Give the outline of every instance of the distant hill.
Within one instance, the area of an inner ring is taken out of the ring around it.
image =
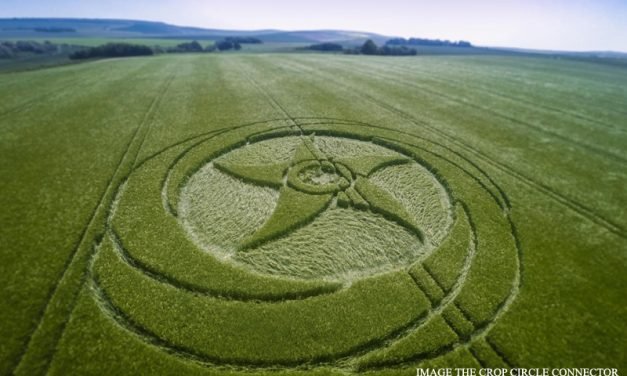
[[[378,43],[383,43],[392,37],[380,35],[374,33],[334,30],[291,31],[271,30],[257,30],[251,31],[210,29],[172,25],[167,23],[135,20],[50,18],[0,18],[0,38],[57,38],[65,35],[69,37],[130,38],[217,39],[232,36],[250,36],[258,38],[265,42],[320,43],[324,42],[353,43],[359,43],[371,38]]]

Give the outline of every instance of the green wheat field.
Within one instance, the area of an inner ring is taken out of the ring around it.
[[[0,374],[335,375],[415,375],[417,367],[612,367],[626,372],[627,303],[627,68],[600,63],[532,56],[424,56],[401,58],[332,55],[242,53],[217,55],[177,55],[98,61],[26,72],[0,74],[0,236],[8,242],[0,257]]]

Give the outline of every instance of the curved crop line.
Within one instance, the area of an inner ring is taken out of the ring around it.
[[[303,129],[298,120],[301,118],[296,118],[290,115],[285,109],[267,90],[262,88],[253,78],[246,74],[244,74],[253,85],[270,101],[272,105],[279,108],[283,114],[289,118],[300,130],[302,135],[305,133]],[[509,209],[510,203],[508,198],[498,185],[494,183],[491,177],[475,164],[459,154],[455,152],[459,156],[470,163],[488,178],[489,181],[496,187],[503,198],[505,204]],[[445,149],[450,150],[449,147]]]
[[[512,228],[511,233],[515,241],[517,252],[517,272],[515,276],[514,285],[507,299],[499,305],[495,311],[495,316],[487,322],[495,322],[501,315],[508,302],[511,303],[517,295],[522,283],[522,249],[512,220],[509,215],[508,210],[504,209],[505,213]],[[486,192],[490,194],[497,204],[503,209],[499,201],[485,185],[472,174],[454,162],[438,154],[417,145],[405,142],[401,142],[388,138],[388,140],[420,149],[430,153],[443,160],[452,164],[463,171],[478,182]],[[468,214],[474,235],[477,229],[471,219],[469,208],[463,201],[459,201],[464,207],[465,212]],[[473,338],[479,333],[488,333],[485,325],[484,328],[478,327],[475,331],[475,335],[470,337]],[[469,322],[473,321],[469,319],[469,315],[456,304],[456,306]],[[503,192],[499,186],[484,172],[484,173],[502,193]],[[374,126],[378,128],[388,129],[387,128]],[[425,267],[425,271],[429,272]],[[449,323],[453,330],[455,330]]]
[[[220,292],[201,288],[164,275],[135,259],[126,251],[120,238],[110,224],[109,230],[113,239],[119,248],[122,258],[131,266],[142,271],[146,275],[163,283],[167,283],[177,288],[198,294],[231,300],[245,301],[274,302],[279,302],[289,300],[301,300],[316,296],[333,293],[338,290],[320,293],[300,294],[292,296],[276,297],[271,297],[259,299],[241,295],[233,295],[227,296]],[[427,162],[419,159],[414,155],[408,155],[407,150],[398,150],[404,155],[415,160],[429,169],[431,172],[436,174],[436,178],[445,188],[451,202],[455,202],[453,195],[449,186],[445,179],[438,173],[436,169]],[[205,142],[226,132],[224,131],[215,131],[212,136],[203,138],[190,146],[177,157],[177,161],[200,144]],[[270,138],[282,137],[282,134],[276,135],[277,131],[288,127],[281,127],[251,134],[247,138],[255,137],[261,135],[266,135]],[[455,166],[463,170],[470,176],[474,178],[472,174],[455,164]],[[343,137],[356,138],[348,134]],[[173,162],[170,166],[174,166],[178,162]],[[163,151],[170,149],[174,146],[170,146]],[[227,151],[231,149],[227,146]],[[501,204],[495,199],[497,204]],[[483,185],[480,180],[478,183]],[[381,145],[388,147],[390,145]],[[444,157],[439,156],[440,158],[445,159]],[[492,192],[486,189],[488,193]]]
[[[380,339],[378,342],[380,346],[376,347],[372,347],[372,345],[364,346],[363,349],[345,357],[338,356],[337,360],[345,360],[369,353],[370,352],[378,349],[383,345],[388,345],[408,334],[425,322],[426,318],[421,316],[407,326],[396,332],[389,335],[384,339]],[[458,294],[462,287],[464,278],[470,268],[471,258],[467,256],[465,263],[465,267],[458,277],[456,284],[451,290],[453,293],[448,295],[443,301],[439,309],[431,311],[429,317],[441,311],[445,305],[453,299]],[[136,268],[138,263],[133,262],[128,256],[116,235],[112,233],[113,238],[118,240],[117,242],[119,254],[126,263]],[[160,281],[164,282],[159,275],[155,275],[149,272],[147,275]],[[476,244],[475,228],[471,221],[471,228],[473,232],[473,240]],[[464,210],[471,219],[468,208],[464,205]],[[468,171],[464,170],[465,173],[473,177]],[[490,192],[484,185],[485,192]],[[198,291],[190,291],[198,294]],[[450,188],[446,191],[450,193]],[[495,200],[498,205],[499,200]],[[271,131],[262,133],[271,133]],[[189,291],[190,289],[183,287]],[[474,255],[474,251],[471,253]]]
[[[312,362],[308,364],[289,365],[277,364],[247,363],[237,360],[233,360],[226,362],[221,359],[199,353],[189,348],[173,344],[161,338],[156,334],[137,323],[130,317],[115,306],[104,290],[95,276],[91,275],[90,284],[90,288],[93,298],[103,315],[111,319],[114,324],[123,330],[129,332],[143,342],[153,346],[159,350],[187,361],[190,361],[208,368],[235,371],[249,371],[253,372],[258,370],[273,371],[282,371],[287,369],[298,370],[307,370],[324,363],[318,363]]]
[[[187,360],[191,359],[212,366],[233,367],[245,369],[252,368],[266,370],[289,370],[308,369],[323,367],[333,367],[345,371],[352,371],[343,367],[334,367],[334,363],[354,357],[354,354],[363,354],[378,349],[391,338],[395,337],[424,320],[424,315],[420,315],[415,319],[380,338],[374,338],[362,344],[357,345],[352,348],[337,354],[320,356],[307,360],[289,360],[275,362],[253,361],[242,359],[222,359],[199,353],[187,347],[170,343],[136,322],[115,306],[93,274],[91,278],[93,295],[103,314],[111,319],[121,328],[138,336],[145,342],[155,346],[168,353]]]
[[[381,346],[387,344],[392,343],[396,340],[403,337],[405,333],[409,333],[413,329],[419,325],[426,320],[424,316],[420,316],[415,320],[410,323],[406,326],[388,335],[384,338],[382,338],[375,340],[371,343],[364,345],[359,349],[354,349],[351,354],[341,355],[336,355],[329,361],[345,361],[381,348]],[[161,151],[146,159],[141,162],[136,168],[138,168],[144,163],[171,148],[182,144],[187,141],[196,140],[205,135],[201,135],[179,143],[169,146]],[[474,177],[486,192],[488,192],[499,206],[502,208],[501,202],[494,195],[481,181]],[[467,174],[473,178],[473,175],[462,167],[440,155],[430,152],[438,157],[452,164],[458,168],[460,168]],[[268,134],[269,137],[277,137],[271,134],[277,130],[274,129],[258,133],[264,134]],[[333,124],[333,122],[329,121],[322,121],[311,124]],[[212,131],[211,134],[217,133],[221,134],[228,131],[230,129],[226,128],[221,132],[219,131]],[[464,205],[464,209],[468,215],[471,219],[467,206],[460,201],[458,201]],[[203,142],[207,141],[213,137],[210,136],[198,142],[197,144]],[[418,148],[422,150],[427,150],[417,145],[405,144]],[[325,364],[321,361],[315,365],[318,366],[324,366]],[[346,125],[347,124],[354,124],[357,122],[347,121]],[[471,227],[475,232],[474,223],[471,222]],[[201,361],[209,364],[213,362],[207,362],[207,358]],[[394,130],[382,127],[375,127],[379,128],[393,131]],[[148,342],[154,344],[154,339],[152,340],[149,339]],[[115,320],[116,316],[112,313],[111,317]],[[477,333],[470,338],[474,338],[478,336]],[[462,285],[459,278],[457,284]],[[450,188],[447,187],[447,192],[450,193]],[[187,355],[183,354],[183,358],[184,357],[190,358]],[[135,266],[131,263],[127,262],[128,265]],[[503,308],[506,305],[502,305],[499,309]],[[483,330],[485,331],[488,326],[485,326]],[[190,151],[195,145],[189,148]],[[391,140],[389,141],[399,142],[395,140]],[[412,159],[415,159],[415,156],[412,156]],[[451,298],[445,300],[448,302]],[[274,367],[271,365],[270,369]],[[283,128],[289,128],[288,126]],[[352,138],[355,138],[354,134]],[[158,337],[156,341],[159,341]],[[291,369],[297,369],[296,367]],[[448,347],[445,348],[448,350]],[[477,239],[473,237],[475,240]]]
[[[356,136],[346,131],[330,130],[315,130],[315,133],[321,135],[352,138],[373,143],[396,151],[412,159],[427,169],[439,182],[444,187],[450,202],[454,201],[452,190],[444,177],[428,162],[414,153],[408,151],[398,146],[401,145],[406,145],[429,153],[449,163],[455,167],[467,173],[467,175],[477,182],[492,198],[502,210],[510,210],[509,201],[507,200],[507,204],[503,203],[482,181],[457,163],[435,152],[418,145],[386,137],[376,136]],[[499,192],[503,192],[503,197],[506,197],[501,188],[494,182],[490,176],[478,169],[481,172],[488,178]],[[359,125],[380,129],[388,130],[388,128],[373,126],[363,123],[359,123]],[[427,139],[417,136],[412,136],[439,146],[440,145]],[[345,124],[352,125],[350,122]],[[382,140],[387,142],[380,142]]]
[[[398,141],[393,139],[375,136],[361,136],[352,134],[347,132],[332,130],[315,130],[311,132],[321,135],[335,136],[355,139],[367,142],[372,142],[387,148],[391,148],[400,153],[414,160],[428,169],[435,177],[445,189],[451,202],[455,202],[451,188],[445,178],[428,162],[413,153],[401,148],[399,149],[395,144],[406,145],[427,152],[449,163],[462,171],[478,183],[493,199],[502,210],[508,210],[485,184],[462,166],[441,155],[416,144]],[[347,125],[358,124],[379,129],[392,130],[384,127],[374,126],[366,123],[344,120]],[[503,196],[506,197],[503,191],[488,174],[476,167],[482,174],[492,182],[499,192],[503,192]],[[262,131],[258,134],[267,134],[269,139],[283,136],[281,135],[275,135],[276,130]],[[314,125],[326,125],[335,124],[338,122],[318,122],[316,123],[308,123],[307,126]],[[211,137],[202,140],[187,149],[184,153],[187,153],[197,145],[211,139]],[[435,144],[441,146],[441,145],[422,137],[406,134]],[[394,144],[377,142],[376,139],[386,140]],[[470,163],[474,166],[472,162],[462,157],[466,161]]]
[[[290,293],[275,296],[269,295],[265,297],[254,297],[241,293],[226,293],[222,291],[205,288],[194,285],[188,282],[184,282],[170,276],[164,274],[133,257],[125,248],[120,238],[112,227],[107,229],[107,234],[111,239],[114,245],[115,251],[122,261],[130,267],[140,272],[147,277],[158,282],[195,295],[208,297],[222,300],[243,302],[259,304],[277,304],[292,301],[300,301],[335,293],[342,289],[341,284],[335,289],[324,290],[316,289],[292,294]]]
[[[508,209],[512,207],[508,196],[487,172],[472,161],[460,153],[442,144],[427,138],[407,132],[375,125],[360,121],[341,120],[344,122],[338,122],[340,119],[328,118],[322,118],[333,122],[328,124],[358,125],[378,129],[386,130],[406,136],[410,136],[430,143],[438,146],[455,155],[479,171],[497,190],[503,201],[502,203],[491,191],[489,192],[497,202],[502,209]],[[474,179],[478,181],[485,189],[489,190],[485,185],[485,184],[472,175]],[[417,145],[412,145],[426,151],[428,151],[432,154],[439,155],[435,153]],[[304,126],[317,125],[315,122],[311,124],[304,124]],[[390,141],[397,142],[403,142],[393,139],[389,139]],[[296,118],[299,119],[316,119],[314,118]],[[377,137],[383,139],[385,137]],[[456,163],[455,166],[459,166]]]
[[[617,235],[627,239],[627,231],[618,225],[584,206],[578,202],[567,197],[559,193],[551,188],[509,168],[502,164],[491,159],[481,152],[450,136],[451,141],[459,144],[474,154],[480,157],[484,162],[513,177],[544,194],[550,198],[572,210],[583,217]],[[423,138],[415,135],[408,132],[400,131],[372,125],[365,123],[360,123],[366,126],[388,130],[405,135],[418,138]],[[415,124],[420,125],[420,121],[414,120]],[[424,139],[430,142],[430,140]]]
[[[100,198],[90,217],[89,221],[82,231],[79,240],[75,245],[70,257],[66,261],[62,273],[53,287],[48,294],[46,302],[38,316],[37,324],[28,335],[23,348],[14,364],[11,368],[11,374],[15,373],[29,349],[35,332],[41,327],[47,310],[62,281],[67,274],[70,267],[76,258],[82,245],[85,241],[90,228],[96,219],[99,209],[105,204],[104,201],[114,182],[116,176],[120,170],[138,136],[143,129],[150,126],[147,121],[151,112],[156,108],[154,104],[160,101],[167,91],[162,89],[155,97],[149,106],[142,120],[135,130],[123,153]],[[72,295],[72,299],[70,303],[71,309],[67,319],[62,325],[55,341],[57,343],[65,329],[67,323],[76,303],[80,287]],[[54,356],[54,352],[49,355],[44,367],[47,370]],[[139,149],[133,151],[138,155]],[[84,281],[81,281],[81,287]]]
[[[415,154],[403,149],[399,149],[396,145],[392,145],[385,143],[376,142],[377,137],[359,137],[354,134],[324,130],[318,133],[325,135],[336,135],[341,134],[342,137],[369,142],[394,150],[424,166],[444,188],[448,196],[450,202],[454,201],[453,195],[448,183],[437,171],[431,164],[415,155]],[[172,207],[168,199],[167,187],[171,174],[174,170],[177,163],[196,147],[216,136],[212,136],[201,140],[193,144],[184,151],[172,162],[164,179],[162,195],[164,202],[164,206],[173,216],[177,216],[177,212]],[[251,138],[256,138],[255,142],[268,139],[283,137],[294,132],[277,132],[278,130],[288,128],[290,126],[284,126],[272,130],[253,133],[247,137],[249,143]],[[237,147],[237,144],[227,146],[222,150],[213,155],[202,162],[195,168],[189,169],[185,178],[178,184],[182,187],[187,179],[204,164],[221,156]],[[377,213],[398,224],[404,227],[410,227],[393,216],[377,211]],[[498,205],[502,207],[501,203],[495,195],[479,180],[471,174],[468,175],[475,179],[494,198]],[[290,232],[309,224],[316,216],[310,218],[307,222],[302,223],[290,230]],[[286,235],[283,232],[270,240],[275,240]],[[303,136],[308,133],[299,127]],[[422,239],[422,233],[417,233],[418,237]],[[457,168],[464,169],[452,162]],[[315,131],[310,134],[315,135]],[[258,137],[264,135],[268,137]],[[293,188],[298,189],[295,185]]]
[[[198,134],[194,136],[188,137],[182,140],[169,145],[160,150],[157,151],[138,162],[134,169],[137,169],[150,160],[155,158],[171,149],[197,139],[210,136],[216,133],[223,133],[232,130],[240,129],[245,127],[268,123],[289,120],[284,118],[276,118],[278,119],[273,119],[243,124],[238,126],[226,127],[219,128],[209,131]]]
[[[315,130],[311,132],[323,135],[336,136],[349,138],[376,143],[376,139],[386,140],[390,142],[411,147],[416,148],[429,153],[461,170],[468,176],[474,179],[493,199],[502,210],[508,211],[508,207],[504,207],[500,201],[483,182],[463,167],[447,158],[439,154],[425,148],[419,145],[384,137],[374,136],[362,136],[354,135],[348,132],[329,130]],[[420,164],[425,166],[432,173],[436,174],[436,178],[446,190],[451,202],[455,202],[454,196],[449,185],[439,172],[428,162],[422,159],[413,153],[409,153],[407,150],[395,148],[396,151],[413,159]],[[452,151],[444,146],[422,137],[413,135],[409,133],[383,127],[360,122],[356,122],[348,120],[344,120],[345,124],[351,125],[357,124],[374,128],[388,130],[418,138],[433,143],[446,149]],[[476,168],[497,188],[499,192],[503,192],[503,196],[506,197],[505,193],[495,181],[488,174],[466,158],[457,153],[456,154],[471,164]],[[321,122],[306,124],[306,126],[313,125],[329,125],[337,123],[336,122]],[[259,133],[269,134],[269,138],[279,137],[272,134],[274,130],[266,131]],[[388,143],[380,143],[380,145],[389,148],[395,146]],[[307,118],[311,120],[316,118]],[[466,212],[469,209],[465,208]]]
[[[196,294],[226,300],[260,303],[279,303],[288,301],[309,299],[315,297],[335,293],[343,288],[340,284],[336,289],[307,291],[294,294],[287,294],[280,296],[271,296],[260,298],[236,294],[229,295],[219,291],[199,287],[189,283],[184,282],[172,277],[165,275],[136,259],[126,250],[121,239],[115,230],[111,220],[111,214],[115,209],[114,207],[122,194],[121,189],[118,189],[111,204],[108,209],[106,231],[111,238],[119,255],[124,262],[149,277],[161,283],[167,284],[175,288]],[[229,131],[227,130],[214,131],[209,133],[216,133],[211,136],[203,138],[187,148],[179,155],[178,159],[200,144]],[[130,177],[135,170],[141,167],[144,163],[166,151],[185,143],[181,142],[167,147],[141,163],[126,176],[120,185],[121,188]],[[264,131],[252,133],[248,138],[262,135],[275,133],[279,130],[290,127],[286,126]],[[273,122],[271,121],[264,121],[231,128],[233,130],[256,125],[263,123]],[[201,135],[185,142],[188,142],[206,135]],[[166,182],[169,171],[164,181]],[[170,165],[175,165],[175,162]]]
[[[338,356],[336,360],[345,360],[366,354],[372,351],[374,351],[382,347],[390,344],[408,334],[414,330],[428,319],[424,317],[419,317],[419,318],[397,332],[391,333],[387,338],[379,340],[379,346],[373,347],[372,345],[364,346],[363,350],[358,351],[346,357]],[[466,266],[464,272],[458,278],[457,286],[451,290],[455,292],[449,298],[442,301],[442,307],[443,307],[457,295],[463,286],[462,282],[470,267],[471,262],[470,257],[467,257]],[[431,312],[430,315],[436,314],[442,310],[443,308]],[[469,215],[467,207],[465,205],[464,209]],[[318,366],[323,366],[325,363],[319,363]],[[476,235],[473,235],[473,238],[476,242]],[[472,225],[473,230],[474,232],[474,225]]]
[[[463,201],[459,200],[455,202],[460,204],[467,216],[470,225],[471,239],[462,269],[458,275],[454,284],[448,293],[444,290],[445,296],[436,306],[431,308],[424,319],[411,328],[408,328],[407,332],[387,343],[385,347],[388,347],[401,340],[412,332],[416,330],[425,322],[437,315],[440,315],[449,304],[454,303],[455,298],[459,295],[472,265],[478,247],[477,238],[477,231],[468,207]],[[370,365],[363,368],[364,370],[369,369],[378,369],[397,364],[414,362],[413,359],[402,362],[381,362],[375,365]],[[412,274],[408,273],[414,282],[416,286],[425,296],[429,296],[421,286],[414,278]],[[455,331],[454,326],[448,325]],[[434,353],[441,355],[437,350]],[[447,323],[446,318],[442,316]]]
[[[420,363],[427,360],[437,358],[445,354],[460,348],[470,349],[471,344],[475,341],[485,338],[488,343],[507,365],[511,366],[513,363],[506,358],[504,354],[494,343],[488,342],[488,334],[497,321],[506,313],[522,288],[522,249],[514,230],[511,235],[514,237],[518,255],[516,259],[517,265],[515,277],[509,295],[502,303],[498,305],[492,317],[480,326],[476,326],[474,332],[466,339],[451,345],[443,346],[438,350],[431,353],[418,355],[404,361],[367,367],[373,370],[384,368],[399,368],[414,364]],[[464,206],[464,210],[468,214],[472,230],[476,232],[476,228],[466,204],[462,201],[458,201]],[[450,328],[462,339],[453,326],[442,316]],[[506,215],[510,224],[513,226],[510,216]],[[472,351],[473,357],[477,358]]]
[[[264,121],[249,124],[229,129],[220,130],[208,137],[204,138],[188,147],[171,162],[167,169],[167,173],[163,180],[162,186],[165,191],[165,201],[164,205],[169,213],[177,218],[178,215],[177,209],[172,207],[167,187],[170,185],[170,179],[172,172],[176,169],[176,165],[188,154],[195,148],[204,143],[214,138],[230,131],[261,124],[266,124],[272,121]],[[260,136],[268,133],[272,133],[289,128],[292,126],[283,126],[271,129],[252,133],[244,141],[226,146],[212,155],[207,157],[196,166],[187,170],[185,175],[176,189],[178,193],[188,178],[200,169],[205,164],[229,152],[238,147],[250,142],[250,138]]]
[[[357,94],[378,106],[403,118],[419,126],[425,127],[432,132],[458,145],[479,157],[482,161],[519,180],[569,208],[583,217],[617,235],[627,239],[627,231],[621,226],[608,219],[577,202],[559,193],[551,188],[528,177],[514,170],[510,167],[502,163],[497,161],[466,143],[451,135],[431,125],[427,121],[422,121],[407,113],[383,102],[363,92],[345,84],[339,84],[339,86],[352,93]],[[322,77],[327,77],[329,76],[310,68],[309,72]]]

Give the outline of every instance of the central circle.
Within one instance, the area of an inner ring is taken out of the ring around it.
[[[340,176],[336,173],[334,169],[326,168],[320,164],[316,166],[308,166],[300,171],[298,176],[303,183],[313,185],[325,185],[335,183],[339,180]]]
[[[289,170],[287,177],[287,182],[290,187],[303,192],[313,194],[324,194],[333,193],[346,188],[349,186],[349,180],[341,176],[336,171],[336,169],[332,162],[326,161],[311,160],[298,163]]]
[[[225,262],[233,263],[258,273],[290,278],[350,281],[409,265],[441,244],[453,222],[450,199],[442,183],[424,166],[397,151],[369,142],[343,137],[317,136],[283,136],[252,143],[230,151],[201,166],[187,181],[181,191],[178,210],[180,222],[194,242],[202,249]]]

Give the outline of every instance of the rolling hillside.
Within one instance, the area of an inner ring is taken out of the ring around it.
[[[336,30],[291,31],[271,30],[251,30],[253,31],[211,29],[177,26],[161,22],[130,20],[91,19],[55,19],[51,18],[31,19],[0,19],[0,39],[7,38],[56,38],[79,37],[120,38],[135,38],[218,39],[230,36],[253,36],[269,42],[315,43],[322,42],[357,42],[372,39],[379,43],[386,41],[391,37],[371,33]]]

